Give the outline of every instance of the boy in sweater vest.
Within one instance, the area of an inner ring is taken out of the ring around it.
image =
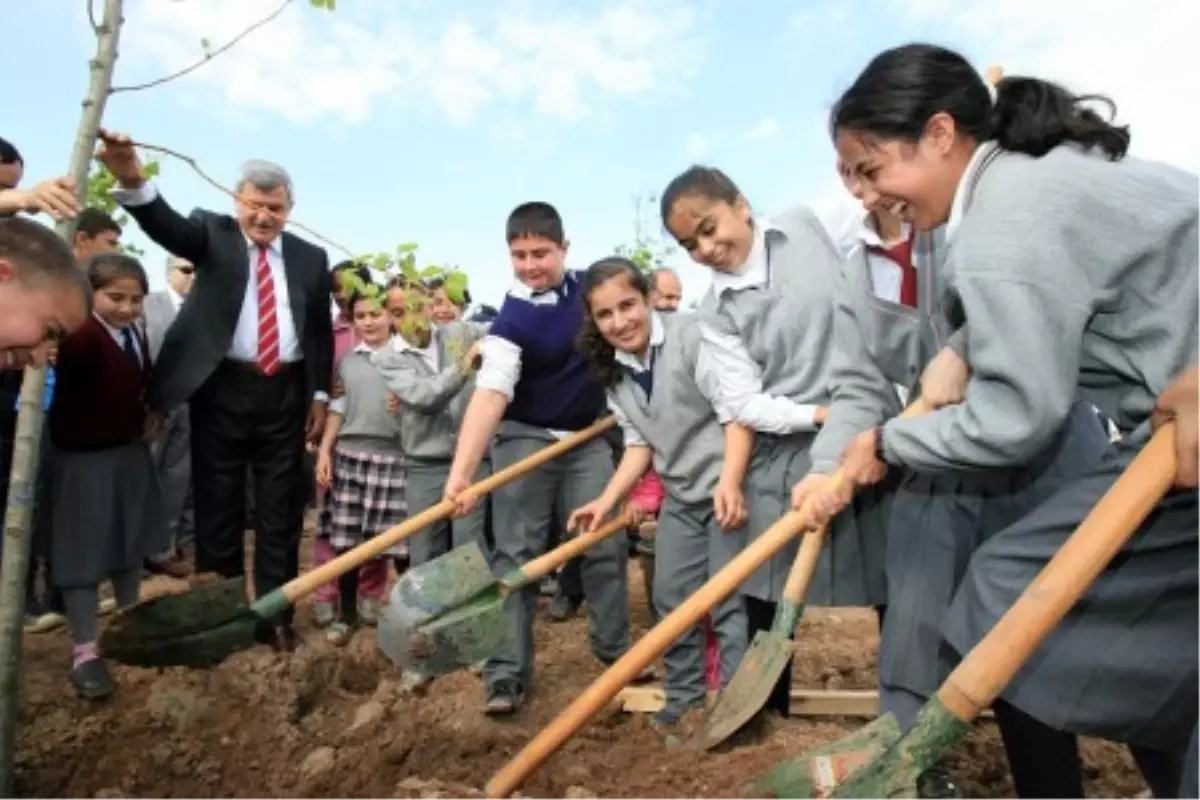
[[[458,501],[463,514],[472,501],[464,492],[490,447],[494,469],[499,470],[519,461],[569,433],[587,427],[605,414],[605,394],[574,344],[585,314],[576,276],[563,267],[568,245],[559,213],[547,203],[533,202],[518,206],[509,216],[506,235],[516,280],[482,344],[483,362],[463,421],[445,495]],[[495,491],[493,501],[495,545],[492,568],[498,577],[543,553],[553,510],[564,514],[600,495],[614,472],[610,444],[597,438]],[[611,537],[587,552],[581,569],[590,618],[590,644],[602,662],[612,663],[628,649],[630,643],[627,600],[626,549],[618,537]],[[505,602],[517,635],[515,651],[495,654],[484,667],[487,696],[485,714],[513,714],[531,686],[533,667],[533,626],[537,589],[531,587],[509,596]]]

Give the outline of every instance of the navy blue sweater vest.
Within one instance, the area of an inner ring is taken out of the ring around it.
[[[583,321],[584,307],[577,277],[568,271],[557,304],[534,304],[522,298],[507,295],[488,333],[511,342],[521,348],[521,373],[505,416],[509,420],[556,430],[579,430],[596,421],[605,410],[605,397],[602,387],[590,372],[586,359],[576,347],[576,339]]]

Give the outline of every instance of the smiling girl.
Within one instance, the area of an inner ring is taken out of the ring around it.
[[[337,364],[337,384],[343,393],[331,400],[328,419],[317,456],[316,481],[326,491],[320,515],[318,535],[326,538],[334,552],[342,553],[402,522],[406,517],[405,470],[396,423],[387,408],[386,382],[373,364],[380,353],[391,348],[392,323],[380,297],[362,292],[353,294],[347,303],[358,342]],[[359,570],[352,570],[339,580],[339,618],[328,627],[327,639],[336,646],[347,644],[358,621]]]
[[[713,282],[700,307],[701,344],[698,361],[718,376],[717,401],[732,419],[758,432],[748,478],[749,519],[743,536],[754,540],[789,509],[791,487],[809,470],[809,448],[827,412],[833,350],[833,295],[841,261],[815,214],[801,207],[770,220],[754,216],[745,197],[723,171],[694,166],[670,182],[662,194],[661,211],[666,228],[695,261],[710,268]],[[859,606],[883,604],[883,536],[875,510],[876,494],[870,491],[857,500],[857,512],[840,515],[822,553],[806,600],[812,605]],[[799,546],[794,539],[739,588],[746,600],[749,634],[770,628],[787,573]],[[787,716],[791,673],[789,667],[774,690],[766,707]]]
[[[145,397],[151,371],[148,340],[138,324],[148,278],[137,259],[115,253],[96,256],[88,263],[87,274],[93,289],[93,316],[60,345],[57,358],[56,396],[49,413],[50,459],[50,526],[54,581],[62,589],[73,645],[70,679],[82,697],[102,699],[115,689],[97,645],[98,584],[110,579],[119,607],[130,606],[138,600],[143,559],[163,551],[169,542],[155,471],[147,442],[161,430],[161,418],[147,412]]]
[[[742,486],[755,438],[751,429],[728,421],[717,400],[716,376],[697,369],[701,338],[696,318],[688,313],[661,314],[651,309],[649,278],[630,260],[614,256],[592,264],[582,278],[581,289],[587,313],[580,344],[606,389],[608,401],[624,435],[625,450],[619,466],[600,497],[572,512],[567,528],[594,529],[625,501],[636,483],[651,466],[658,471],[667,492],[658,516],[653,601],[660,616],[666,616],[710,578],[735,552],[743,537],[729,534],[742,526],[747,516]],[[706,694],[703,630],[698,625],[674,643],[666,654],[666,705],[652,718],[664,731],[676,726],[687,712],[703,706]],[[720,649],[722,682],[729,682],[747,646],[746,620],[741,598],[735,595],[713,610],[712,617]]]
[[[873,60],[834,106],[830,124],[839,154],[861,180],[867,205],[886,204],[921,231],[946,225],[948,297],[966,319],[963,356],[943,350],[933,369],[959,378],[962,401],[916,419],[892,419],[857,436],[842,454],[842,465],[856,485],[875,483],[890,464],[936,475],[965,469],[988,474],[1025,467],[1052,443],[1083,397],[1118,425],[1125,437],[1029,513],[995,533],[973,554],[942,628],[950,645],[961,656],[989,631],[1146,442],[1156,397],[1197,362],[1198,260],[1196,177],[1164,165],[1126,157],[1130,131],[1107,122],[1085,99],[1037,78],[1006,78],[997,85],[995,101],[977,72],[957,53],[930,45],[908,45],[883,52]],[[1176,791],[1178,761],[1197,718],[1197,496],[1193,485],[1168,496],[994,704],[1019,796],[1081,797],[1083,789],[1074,734],[1097,735],[1128,743],[1157,797]]]

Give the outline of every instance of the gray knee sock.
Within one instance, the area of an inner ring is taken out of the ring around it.
[[[63,588],[62,593],[68,623],[74,645],[81,645],[95,642],[97,635],[98,592],[95,586]]]

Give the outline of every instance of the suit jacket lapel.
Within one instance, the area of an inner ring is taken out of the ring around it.
[[[301,260],[291,236],[283,233],[282,240],[283,261],[289,300],[297,342],[302,352],[311,357],[312,354],[305,352],[305,341],[304,337],[306,312],[304,285],[300,278]]]

